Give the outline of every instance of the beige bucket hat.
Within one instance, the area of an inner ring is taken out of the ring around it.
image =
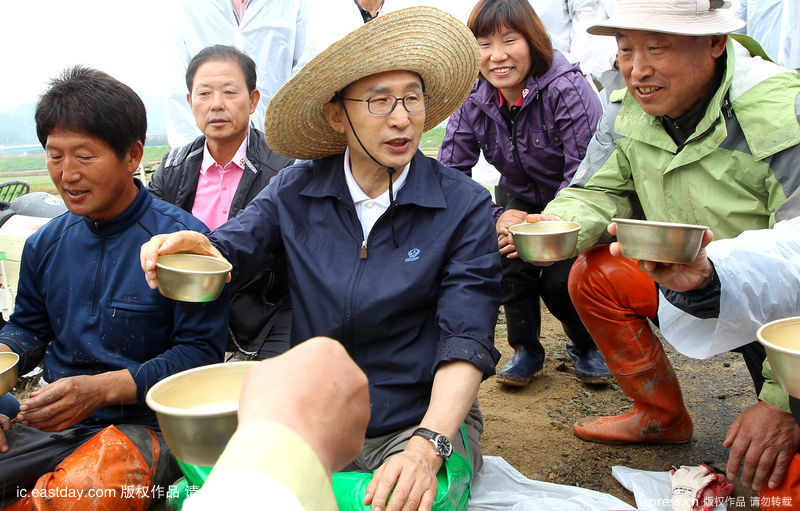
[[[361,78],[386,71],[401,70],[413,71],[421,76],[429,99],[424,127],[427,132],[445,119],[467,98],[478,75],[480,60],[476,39],[466,25],[448,13],[432,7],[418,6],[395,11],[380,16],[358,28],[323,51],[310,61],[281,88],[270,101],[265,118],[266,141],[272,150],[287,157],[299,159],[316,159],[343,152],[346,146],[344,135],[334,131],[324,118],[323,106],[332,99],[335,93]]]
[[[619,0],[616,5],[615,13],[612,17],[587,29],[590,34],[614,36],[618,29],[639,30],[693,36],[728,34],[745,26],[745,21],[733,17],[726,9],[730,7],[730,2],[719,0]]]

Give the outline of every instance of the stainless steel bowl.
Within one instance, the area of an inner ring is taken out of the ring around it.
[[[227,274],[231,271],[232,267],[226,260],[208,256],[192,254],[168,254],[159,256],[156,263],[157,269],[158,289],[165,297],[175,300],[189,302],[207,302],[215,300],[219,295],[224,287]]]
[[[238,402],[245,374],[259,362],[230,362],[204,366],[177,373],[155,384],[146,394],[146,404],[156,412],[159,425],[171,452],[184,463],[209,467],[214,465],[237,427]]]
[[[16,384],[18,377],[18,367],[19,357],[16,353],[10,352],[0,352],[0,395],[10,392]]]
[[[552,262],[566,259],[572,256],[576,248],[578,233],[581,227],[579,223],[562,221],[542,221],[533,223],[521,223],[509,227],[514,244],[521,259],[528,262]]]
[[[765,348],[774,376],[783,389],[789,394],[800,399],[800,317],[791,317],[770,322],[759,328],[757,332],[757,337],[759,341]]]
[[[630,258],[657,262],[686,264],[690,263],[696,258],[700,248],[704,231],[709,230],[707,226],[615,218],[613,220],[617,225],[617,237],[622,255]]]

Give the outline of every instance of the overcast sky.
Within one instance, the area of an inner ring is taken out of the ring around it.
[[[0,110],[8,110],[19,104],[35,101],[45,89],[48,81],[67,67],[79,63],[98,68],[116,77],[142,94],[162,94],[163,87],[158,77],[167,72],[163,53],[167,39],[163,20],[159,15],[162,3],[175,0],[137,0],[133,2],[121,2],[104,0],[38,0],[33,2],[2,0],[0,4],[0,42],[3,78],[0,82]]]
[[[166,66],[167,24],[164,14],[165,6],[178,0],[137,0],[130,2],[111,0],[38,0],[34,1],[0,0],[0,43],[3,78],[0,82],[0,111],[7,111],[22,103],[34,102],[46,88],[48,81],[70,65],[83,64],[103,70],[130,86],[141,95],[165,95],[165,81],[159,78],[171,71]],[[461,19],[465,19],[473,2],[469,0],[430,0],[419,2],[433,4],[446,9]]]

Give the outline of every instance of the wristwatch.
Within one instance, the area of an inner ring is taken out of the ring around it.
[[[447,461],[453,452],[451,441],[444,435],[426,428],[418,427],[412,434],[412,436],[419,436],[428,440],[432,443],[438,455]]]

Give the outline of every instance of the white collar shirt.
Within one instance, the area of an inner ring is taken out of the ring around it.
[[[349,157],[350,153],[349,147],[345,150],[343,166],[345,179],[356,210],[357,215],[362,227],[363,239],[367,240],[374,225],[378,219],[389,207],[389,194],[388,189],[382,194],[374,199],[369,197],[360,187],[353,176],[349,163]],[[402,170],[393,185],[393,190],[395,199],[405,183],[410,167],[410,161]]]

